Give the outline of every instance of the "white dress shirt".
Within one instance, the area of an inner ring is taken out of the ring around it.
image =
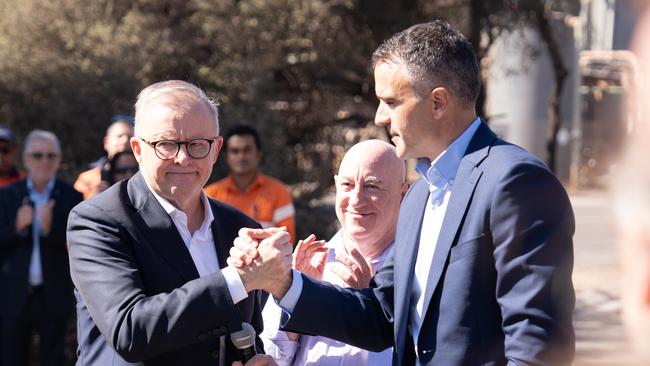
[[[172,220],[187,247],[199,275],[201,277],[217,272],[220,268],[211,228],[211,224],[214,218],[207,196],[202,192],[200,197],[204,210],[204,218],[200,228],[192,234],[189,230],[187,224],[187,215],[172,204],[166,199],[154,192],[147,182],[147,187]],[[221,270],[225,280],[232,299],[235,304],[244,299],[248,296],[244,286],[239,275],[234,268],[228,266]]]
[[[353,366],[370,365],[375,366],[390,365],[392,361],[392,347],[380,352],[373,352],[365,350],[328,338],[319,336],[301,335],[297,341],[290,340],[284,331],[279,330],[282,309],[269,297],[263,311],[264,331],[260,336],[264,343],[266,353],[274,358],[278,366],[288,366],[292,365],[301,366],[307,365],[314,366]],[[336,255],[340,253],[347,254],[341,230],[327,243],[328,255],[322,280],[343,287],[348,287],[343,280],[331,270],[331,265],[337,262]],[[370,261],[375,272],[382,266],[386,257],[393,247],[392,242],[380,256]]]

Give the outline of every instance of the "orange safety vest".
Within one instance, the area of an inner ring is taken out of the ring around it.
[[[278,180],[258,172],[256,178],[250,186],[243,193],[238,189],[233,178],[229,176],[205,187],[205,191],[206,195],[221,202],[228,204],[237,208],[252,218],[259,222],[262,227],[281,226],[286,226],[288,231],[291,236],[292,243],[295,242],[295,209],[287,186]]]
[[[76,190],[83,194],[84,200],[86,200],[92,197],[93,192],[95,192],[95,188],[101,183],[101,167],[96,167],[89,170],[82,172],[78,177],[73,186]]]

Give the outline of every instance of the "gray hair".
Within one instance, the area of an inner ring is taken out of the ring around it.
[[[461,33],[451,27],[448,23],[439,20],[427,23],[417,24],[392,36],[381,44],[374,52],[372,58],[373,70],[379,63],[397,63],[406,66],[408,79],[419,94],[428,93],[438,86],[445,87],[462,105],[473,106],[476,102],[481,84],[477,57],[471,45]]]
[[[134,131],[137,136],[141,119],[141,115],[146,106],[155,101],[161,102],[163,104],[171,98],[180,96],[184,96],[194,98],[204,102],[209,109],[213,117],[216,126],[217,136],[219,133],[218,104],[206,95],[204,91],[192,84],[181,80],[168,80],[170,81],[159,82],[151,85],[142,90],[138,96],[135,105],[135,124]]]
[[[52,132],[44,130],[37,129],[31,131],[26,137],[25,139],[23,152],[27,154],[30,150],[31,144],[35,141],[43,141],[51,143],[54,147],[57,153],[61,154],[61,149],[59,140],[56,135]]]

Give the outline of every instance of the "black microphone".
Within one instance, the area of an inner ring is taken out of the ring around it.
[[[242,330],[235,332],[230,335],[231,340],[234,345],[239,351],[242,358],[242,363],[246,363],[256,355],[256,349],[255,345],[256,333],[254,328],[249,324],[245,322],[242,322]]]

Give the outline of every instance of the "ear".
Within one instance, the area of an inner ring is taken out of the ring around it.
[[[432,104],[432,110],[434,117],[439,119],[444,115],[446,111],[449,106],[450,101],[450,97],[449,93],[446,88],[442,87],[437,87],[432,90],[430,95]]]
[[[141,153],[142,155],[141,148],[141,144],[140,146],[141,141],[136,137],[131,137],[130,140],[130,145],[136,159],[139,165],[141,162]]]
[[[215,152],[213,155],[213,159],[212,163],[213,165],[216,164],[218,156],[223,146],[223,137],[219,136],[216,138],[215,139],[214,145]]]

